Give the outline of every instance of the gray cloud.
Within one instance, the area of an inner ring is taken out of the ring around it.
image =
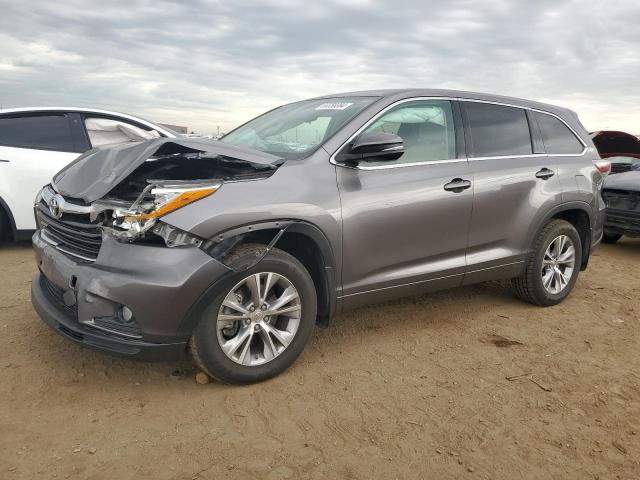
[[[640,133],[640,93],[636,87],[640,73],[640,30],[634,26],[640,16],[640,5],[636,1],[592,2],[541,0],[536,2],[500,0],[446,2],[427,0],[379,2],[365,0],[309,2],[287,0],[216,2],[115,1],[93,2],[71,0],[23,2],[0,0],[0,104],[5,107],[43,105],[91,106],[119,110],[162,121],[185,124],[199,131],[212,132],[218,124],[225,130],[278,104],[324,93],[364,89],[422,86],[484,91],[547,101],[576,109],[588,129],[617,128]]]

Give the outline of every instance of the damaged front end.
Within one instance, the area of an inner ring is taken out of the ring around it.
[[[106,214],[101,227],[104,232],[120,240],[129,241],[134,241],[144,237],[151,230],[157,235],[164,239],[168,247],[191,245],[200,246],[203,240],[194,236],[163,223],[158,223],[159,218],[173,211],[212,194],[222,186],[222,181],[200,181],[196,182],[186,181],[179,182],[173,181],[154,180],[149,183],[132,203],[117,198],[107,199],[96,203],[93,215],[98,216],[100,211]]]
[[[195,140],[158,139],[152,141],[116,147],[112,149],[89,151],[55,176],[53,182],[41,192],[36,207],[36,217],[44,238],[64,252],[85,259],[95,260],[95,245],[85,244],[89,239],[95,241],[95,235],[87,230],[93,228],[121,242],[164,243],[167,247],[194,246],[201,247],[206,240],[162,222],[162,217],[180,208],[214,194],[228,181],[252,180],[270,177],[281,164],[281,160],[274,156],[213,141]]]

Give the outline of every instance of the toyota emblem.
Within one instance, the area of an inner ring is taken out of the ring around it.
[[[62,212],[59,204],[56,198],[51,198],[48,205],[51,213],[54,217],[58,219],[62,217]]]

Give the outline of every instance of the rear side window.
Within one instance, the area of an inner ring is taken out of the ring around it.
[[[85,118],[85,125],[92,147],[116,145],[129,142],[141,141],[159,138],[160,134],[155,130],[141,128],[130,123],[119,120],[95,117]]]
[[[533,154],[530,130],[525,111],[520,108],[474,102],[463,102],[468,122],[472,157],[486,157],[524,155]]]
[[[535,117],[539,125],[547,154],[579,154],[584,150],[584,146],[564,123],[555,117],[549,115],[536,112]]]
[[[14,147],[71,152],[75,150],[70,124],[66,115],[39,115],[0,117],[0,145]]]

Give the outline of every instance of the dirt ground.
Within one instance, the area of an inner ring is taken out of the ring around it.
[[[539,308],[518,302],[504,285],[494,283],[453,290],[357,310],[338,316],[328,330],[318,331],[299,360],[285,374],[265,383],[244,387],[196,384],[190,364],[144,364],[115,359],[81,348],[58,336],[40,321],[30,306],[29,282],[35,268],[29,244],[0,246],[0,478],[163,479],[412,479],[487,478],[498,479],[640,479],[640,240],[623,239],[618,245],[599,247],[568,300],[555,308]]]

